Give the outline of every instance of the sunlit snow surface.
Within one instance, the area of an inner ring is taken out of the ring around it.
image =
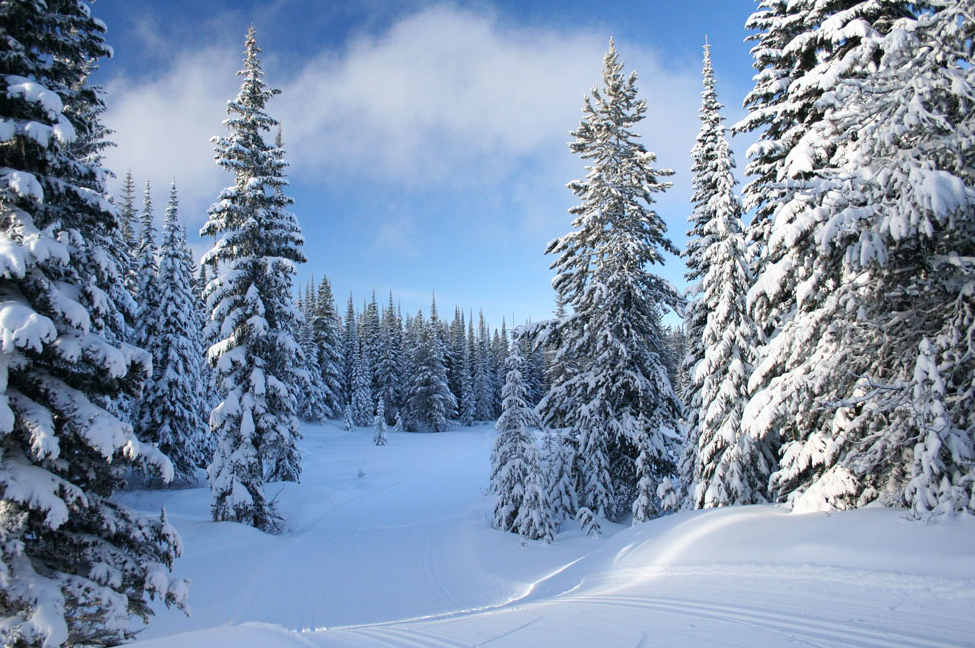
[[[631,528],[605,524],[602,539],[585,538],[575,529],[561,533],[554,544],[520,544],[517,537],[490,529],[487,487],[493,428],[486,426],[437,434],[389,433],[389,446],[374,447],[369,428],[350,432],[328,425],[305,427],[302,484],[269,485],[291,527],[284,536],[269,536],[234,523],[210,523],[207,490],[125,493],[126,502],[152,513],[164,505],[185,541],[185,556],[177,562],[176,575],[191,578],[191,619],[162,608],[137,645],[146,648],[396,647],[666,647],[746,646],[750,648],[796,646],[917,647],[936,648],[975,646],[975,520],[959,519],[932,525],[906,520],[903,511],[868,509],[846,513],[794,515],[772,505],[683,513]]]

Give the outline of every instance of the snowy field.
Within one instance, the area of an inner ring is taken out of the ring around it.
[[[436,434],[389,433],[389,446],[373,447],[371,430],[346,431],[330,425],[304,427],[302,484],[269,485],[290,525],[284,536],[269,536],[239,524],[210,522],[207,489],[124,493],[125,502],[149,513],[163,505],[184,539],[185,553],[175,566],[176,575],[191,579],[191,618],[162,608],[136,644],[142,648],[426,647],[695,648],[706,646],[909,647],[938,648],[975,646],[975,520],[961,518],[933,525],[906,520],[902,511],[871,508],[837,514],[790,515],[778,507],[764,506],[680,513],[633,528],[605,524],[602,538],[587,538],[574,529],[561,533],[554,544],[520,543],[518,537],[489,528],[490,499],[486,495],[493,427],[485,426]]]

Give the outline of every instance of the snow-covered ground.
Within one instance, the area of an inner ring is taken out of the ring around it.
[[[932,524],[906,520],[903,512],[874,508],[838,514],[792,515],[778,507],[764,506],[680,513],[633,528],[605,525],[603,538],[587,538],[574,529],[560,534],[554,544],[528,543],[489,528],[490,499],[486,495],[493,430],[489,425],[437,434],[389,434],[389,446],[373,447],[371,429],[346,432],[331,425],[305,427],[302,484],[270,485],[291,528],[282,536],[269,536],[238,524],[210,522],[207,489],[124,493],[127,503],[151,513],[163,505],[184,539],[185,553],[174,570],[191,581],[191,619],[162,607],[137,644],[144,648],[391,647],[639,647],[765,646],[948,647],[975,646],[975,520],[958,519]]]

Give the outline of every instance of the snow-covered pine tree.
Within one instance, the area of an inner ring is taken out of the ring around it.
[[[462,393],[458,408],[460,420],[463,425],[469,427],[474,425],[476,413],[476,400],[474,388],[474,373],[475,353],[472,317],[468,317],[467,326],[468,332],[464,343],[461,380],[462,386]]]
[[[479,322],[477,342],[477,352],[474,375],[475,419],[482,421],[494,419],[494,391],[495,379],[491,354],[489,332],[482,310],[479,314]]]
[[[352,404],[347,404],[344,410],[343,421],[343,429],[346,431],[351,431],[354,427]]]
[[[357,319],[352,295],[350,291],[343,328],[342,353],[343,403],[351,404],[354,390],[353,379],[354,369],[360,350]]]
[[[342,401],[341,372],[340,321],[328,277],[323,277],[317,288],[315,303],[309,322],[311,345],[317,353],[317,359],[322,379],[323,400],[322,404],[327,418],[333,418],[340,414]]]
[[[535,440],[529,426],[540,427],[540,422],[525,401],[525,391],[521,374],[524,364],[519,344],[513,344],[505,363],[506,374],[502,412],[496,424],[497,434],[492,452],[491,489],[495,497],[492,526],[503,531],[515,532],[529,539],[544,539],[550,542],[554,534],[544,476],[539,463]]]
[[[449,414],[456,409],[456,402],[450,390],[446,374],[445,349],[442,339],[437,333],[438,323],[435,299],[432,304],[430,322],[424,322],[421,313],[416,318],[416,340],[413,358],[409,407],[410,413],[409,419],[414,429],[427,429],[437,433],[447,429]]]
[[[971,128],[971,106],[970,14],[957,3],[858,2],[845,7],[792,3],[787,18],[809,32],[792,38],[787,52],[813,54],[781,95],[755,108],[761,116],[809,109],[817,118],[789,131],[790,141],[756,148],[784,151],[767,170],[775,176],[768,182],[791,191],[771,210],[760,274],[749,293],[749,310],[767,331],[775,329],[748,384],[753,393],[744,413],[752,437],[784,439],[779,469],[770,478],[775,497],[805,508],[847,508],[875,501],[904,504],[904,473],[909,472],[912,420],[884,394],[890,386],[908,400],[920,340],[941,330],[944,315],[964,302],[965,269],[943,284],[932,277],[950,277],[957,263],[943,264],[944,275],[934,270],[940,260],[972,253],[971,174],[963,161],[971,156],[971,142],[962,134]]]
[[[159,362],[145,388],[138,410],[137,428],[143,436],[142,440],[156,445],[172,460],[174,471],[172,485],[185,486],[197,483],[196,469],[208,465],[209,430],[203,418],[207,405],[199,367],[203,352],[193,284],[192,261],[183,230],[178,220],[178,204],[176,186],[174,181],[168,200],[160,248],[157,284],[159,289],[156,312],[143,314],[155,320],[159,333],[150,340],[150,352]]]
[[[134,253],[137,248],[137,238],[136,221],[137,211],[135,205],[135,185],[133,175],[131,169],[126,172],[121,189],[119,203],[118,207],[121,230],[124,238],[129,245],[130,252]]]
[[[682,362],[690,376],[684,422],[687,437],[681,464],[681,484],[687,489],[686,504],[695,508],[757,503],[768,501],[768,479],[777,460],[768,443],[757,443],[741,431],[742,412],[748,399],[747,384],[755,341],[754,326],[746,312],[745,296],[749,282],[742,223],[742,206],[735,193],[734,164],[717,98],[709,45],[704,46],[702,106],[699,113],[702,124],[693,151],[693,210],[685,255],[688,282],[698,282],[691,290],[686,316],[688,351]]]
[[[383,400],[387,423],[395,422],[397,414],[401,405],[401,391],[403,356],[403,345],[402,332],[393,301],[393,295],[390,291],[388,305],[382,313],[381,326],[381,334],[383,339],[382,353],[375,368],[375,373],[378,389],[376,396]]]
[[[105,28],[81,1],[63,0],[58,2],[8,1],[0,12],[0,123],[4,124],[0,155],[0,236],[5,250],[0,277],[0,332],[0,550],[0,642],[8,646],[114,645],[133,638],[132,616],[148,621],[150,597],[183,606],[186,584],[168,574],[182,547],[178,534],[164,519],[154,521],[112,500],[113,493],[123,485],[126,468],[139,461],[155,466],[161,474],[171,473],[171,464],[158,450],[135,439],[131,426],[98,404],[138,393],[149,367],[149,353],[112,338],[109,327],[121,317],[114,298],[124,282],[106,248],[121,223],[104,190],[106,172],[92,157],[72,146],[73,142],[100,137],[105,131],[96,120],[102,106],[101,93],[86,81],[95,60],[110,53],[103,39]]]
[[[157,249],[157,232],[155,226],[150,184],[147,180],[145,185],[143,207],[139,220],[140,224],[138,245],[135,256],[135,299],[138,305],[138,313],[134,336],[135,344],[152,352],[152,342],[159,334],[159,324],[152,315],[157,311],[159,295]],[[154,354],[152,358],[154,371],[161,361]],[[137,426],[135,432],[141,438],[145,432]]]
[[[376,409],[376,413],[373,422],[374,434],[373,441],[376,446],[383,446],[387,445],[385,412],[384,401],[380,396]]]
[[[371,300],[363,309],[362,326],[360,330],[360,340],[364,362],[363,367],[367,371],[370,383],[370,393],[374,395],[378,393],[379,389],[376,378],[376,368],[383,354],[383,340],[379,310],[374,289],[373,288]]]
[[[268,100],[278,92],[265,86],[253,26],[246,36],[243,82],[238,96],[228,104],[230,136],[215,138],[218,164],[235,174],[235,184],[225,189],[211,209],[200,235],[215,237],[215,243],[203,261],[215,268],[218,277],[208,285],[207,301],[212,314],[210,326],[222,336],[208,352],[218,374],[222,401],[211,414],[210,425],[219,442],[209,472],[213,519],[237,521],[268,531],[279,530],[280,519],[264,492],[264,478],[296,480],[301,470],[295,444],[299,434],[294,391],[294,368],[297,346],[294,337],[297,315],[291,300],[294,264],[304,261],[300,228],[287,207],[293,201],[276,188],[286,185],[280,151],[266,143],[263,137],[277,122],[264,111]]]
[[[549,453],[546,457],[546,490],[549,495],[550,505],[550,514],[553,524],[553,530],[557,530],[562,523],[575,517],[578,509],[578,501],[576,483],[573,473],[573,468],[575,464],[575,447],[570,435],[548,431],[547,435],[552,438],[548,444]]]
[[[671,185],[658,179],[673,172],[650,167],[656,156],[639,143],[631,128],[645,117],[646,102],[637,98],[635,73],[625,76],[612,40],[604,61],[603,75],[604,89],[594,88],[584,104],[584,117],[569,148],[591,163],[586,180],[569,182],[569,186],[582,202],[571,209],[574,230],[550,243],[546,252],[557,256],[553,286],[573,313],[547,324],[559,346],[580,366],[559,388],[559,396],[574,404],[565,410],[569,428],[578,441],[581,481],[579,493],[580,504],[597,517],[616,519],[630,510],[637,484],[645,475],[635,470],[641,444],[646,443],[652,460],[641,464],[653,484],[674,472],[673,444],[665,429],[674,427],[681,412],[661,360],[660,310],[665,304],[676,309],[681,300],[672,286],[646,269],[648,265],[663,262],[662,251],[676,252],[665,233],[666,225],[652,208],[654,195]]]
[[[500,416],[502,402],[503,398],[502,393],[505,377],[504,365],[509,351],[509,343],[505,318],[503,317],[501,331],[495,330],[491,346],[491,356],[492,372],[495,377],[493,388],[493,397],[494,417]],[[525,373],[523,369],[523,380]]]
[[[370,378],[366,366],[364,350],[360,349],[353,364],[353,387],[351,404],[353,420],[357,426],[364,427],[371,423],[374,409]]]
[[[459,405],[462,401],[464,390],[464,380],[465,326],[464,317],[459,307],[455,305],[455,314],[449,329],[449,341],[447,359],[448,376],[451,389]]]
[[[975,191],[970,161],[975,155],[970,134],[975,128],[975,74],[971,59],[971,37],[975,28],[971,4],[956,2],[911,4],[914,13],[858,29],[862,33],[823,88],[821,103],[826,108],[820,138],[828,134],[841,143],[833,157],[838,168],[821,170],[822,181],[810,192],[830,218],[822,228],[844,270],[856,279],[841,298],[846,312],[856,311],[855,331],[862,376],[848,402],[860,397],[865,407],[842,410],[851,423],[831,432],[833,453],[825,459],[822,483],[836,475],[850,476],[844,504],[874,501],[939,512],[975,509],[975,357],[972,353],[975,272],[969,260],[975,255]],[[930,461],[943,463],[946,482],[938,486],[939,504],[916,506],[914,482],[930,478]],[[931,427],[921,412],[939,400],[946,406],[946,424],[939,432],[945,442],[935,454],[923,439],[931,440]],[[878,384],[897,389],[876,389]],[[927,368],[934,364],[937,376]]]

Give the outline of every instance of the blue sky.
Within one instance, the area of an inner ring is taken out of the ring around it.
[[[756,6],[752,0],[589,2],[321,2],[290,0],[263,2],[97,0],[91,10],[108,25],[115,57],[102,63],[95,79],[108,90],[105,120],[118,146],[108,153],[106,164],[120,176],[130,167],[139,183],[150,178],[159,220],[169,183],[175,178],[180,190],[181,213],[192,236],[204,221],[206,208],[232,179],[214,164],[210,137],[222,134],[227,100],[236,95],[244,33],[254,23],[269,85],[282,89],[268,111],[282,122],[295,212],[304,230],[308,260],[299,270],[299,283],[328,274],[341,312],[351,289],[358,305],[376,288],[382,303],[391,289],[407,311],[427,310],[435,289],[441,316],[452,316],[453,308],[483,309],[491,325],[547,318],[553,307],[551,258],[543,254],[548,241],[571,230],[568,208],[576,201],[564,184],[585,174],[583,162],[568,151],[569,131],[578,126],[584,94],[599,82],[602,56],[612,35],[628,70],[638,70],[640,95],[649,102],[649,115],[638,130],[660,166],[675,169],[674,185],[656,204],[676,245],[683,248],[690,204],[690,151],[699,126],[701,50],[706,35],[711,44],[719,93],[729,125],[742,117],[741,103],[753,76],[744,22]],[[683,263],[673,257],[654,270],[683,289]],[[740,169],[752,136],[732,140]],[[198,257],[208,242],[191,240]]]

